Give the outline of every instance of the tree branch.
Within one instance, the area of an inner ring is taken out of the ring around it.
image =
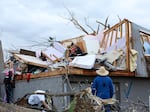
[[[69,20],[73,23],[76,28],[81,30],[82,31],[87,34],[89,34],[81,24],[75,19],[74,15],[70,10],[66,8],[70,16],[71,17],[67,19]]]
[[[95,35],[96,31],[87,23],[87,19],[85,17],[85,22],[86,26],[90,28],[93,32]]]

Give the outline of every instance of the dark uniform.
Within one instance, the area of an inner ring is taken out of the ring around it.
[[[8,76],[5,76],[4,80],[6,95],[6,99],[7,103],[12,103],[13,101],[13,90],[14,86],[12,77],[13,73],[12,71],[9,71]]]

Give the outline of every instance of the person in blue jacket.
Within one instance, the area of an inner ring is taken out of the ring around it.
[[[107,75],[109,75],[109,71],[106,70],[104,66],[101,66],[97,71],[96,69],[96,73],[99,75],[93,80],[92,89],[92,94],[97,96],[103,99],[108,99],[113,97],[114,91],[113,83],[112,79]],[[110,112],[110,107],[111,106],[107,105],[105,107],[106,112]]]

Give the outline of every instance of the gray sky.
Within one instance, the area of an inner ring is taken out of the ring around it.
[[[95,29],[97,29],[97,25],[96,20],[103,22],[105,22],[106,17],[109,16],[108,22],[112,25],[118,22],[117,14],[122,19],[126,18],[133,22],[150,29],[150,17],[149,13],[150,9],[149,4],[150,4],[150,0],[0,0],[0,40],[2,40],[3,49],[21,48],[24,46],[35,44],[33,41],[43,42],[50,36],[56,37],[57,40],[68,39],[66,38],[75,37],[84,34],[84,33],[74,27],[74,26],[69,20],[63,19],[69,17],[69,15],[65,7],[66,7],[72,12],[73,12],[77,20],[83,25],[85,24],[84,18],[87,18],[90,25]]]

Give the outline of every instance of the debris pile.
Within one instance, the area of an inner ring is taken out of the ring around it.
[[[68,67],[84,69],[89,70],[94,70],[98,68],[102,65],[106,67],[109,71],[121,71],[126,72],[131,74],[136,71],[137,67],[137,62],[141,63],[138,56],[144,56],[142,55],[138,55],[138,53],[142,51],[133,46],[137,45],[132,41],[132,39],[133,33],[130,27],[131,27],[131,22],[126,19],[124,19],[119,23],[110,28],[105,28],[104,30],[96,32],[91,34],[87,33],[84,35],[77,37],[61,41],[57,41],[51,37],[49,41],[50,43],[49,47],[35,51],[33,51],[22,49],[21,48],[19,52],[11,52],[12,56],[11,60],[13,61],[15,74],[18,75],[17,78],[22,79],[26,73],[26,77],[30,78],[30,75],[53,71],[55,70],[57,72],[58,69],[63,68],[67,69],[67,71],[69,71]],[[142,42],[140,42],[141,47],[144,48],[142,52],[146,58],[146,60],[149,56],[149,47],[150,49],[149,40],[149,36],[142,31],[138,33],[141,38]],[[56,75],[64,74],[64,72],[58,72],[58,74]]]
[[[26,79],[28,81],[32,78],[46,77],[54,75],[64,75],[68,76],[70,74],[78,74],[83,75],[90,74],[91,76],[91,71],[95,71],[97,69],[101,66],[105,66],[108,70],[116,73],[116,75],[123,76],[123,75],[130,76],[131,74],[135,75],[135,70],[137,74],[145,76],[147,69],[143,68],[146,66],[146,62],[143,61],[145,58],[150,66],[150,55],[149,48],[150,50],[149,39],[150,36],[146,33],[141,33],[142,31],[138,34],[142,42],[138,42],[137,36],[132,32],[131,27],[131,22],[125,19],[119,23],[109,29],[106,29],[103,31],[74,38],[65,40],[60,42],[56,41],[51,42],[48,48],[36,51],[33,51],[22,49],[18,52],[10,52],[12,55],[6,63],[6,69],[2,72],[7,75],[11,69],[15,75],[15,79],[19,80]],[[81,92],[75,95],[74,99],[66,111],[80,112],[79,111],[83,112],[88,110],[90,112],[103,111],[103,106],[106,104],[111,104],[117,100],[110,99],[108,100],[103,100],[92,95],[90,89],[86,89]],[[137,68],[137,63],[141,66]],[[83,71],[85,70],[90,70],[87,72]],[[149,67],[146,68],[150,70]],[[142,72],[141,74],[137,72]],[[141,70],[145,70],[144,72]]]
[[[116,47],[117,45],[117,49],[112,46],[111,46],[106,49],[102,47],[100,47],[102,43],[101,42],[102,38],[103,40],[102,34],[98,34],[96,35],[88,35],[63,41],[61,42],[54,42],[47,48],[37,51],[33,51],[22,49],[20,49],[19,53],[13,52],[11,52],[12,56],[9,60],[13,61],[13,68],[18,79],[23,79],[24,75],[26,75],[25,77],[29,79],[30,79],[30,75],[34,74],[38,74],[40,73],[54,71],[63,68],[69,70],[66,68],[71,67],[83,69],[94,70],[98,68],[102,65],[106,67],[109,71],[126,70],[126,59],[125,44],[121,44],[121,47],[120,44],[125,38],[118,40],[115,44]],[[136,61],[137,51],[136,51],[132,49],[131,50],[130,52],[134,55],[129,58],[133,61],[130,61],[130,65],[133,65],[131,71],[135,71],[136,67]],[[58,73],[59,76],[62,73]],[[99,32],[102,33],[104,32]],[[93,47],[88,47],[91,46]]]
[[[38,110],[36,110],[23,107],[13,104],[9,104],[0,102],[0,111],[3,112],[41,112]]]
[[[110,99],[102,99],[94,95],[92,95],[90,86],[89,88],[87,88],[76,94],[73,100],[70,104],[68,108],[65,112],[101,112],[105,111],[104,106],[104,105],[109,104],[114,105],[117,101],[117,100],[112,98]],[[119,111],[120,110],[116,110],[119,108],[115,108],[114,112],[115,111]]]

